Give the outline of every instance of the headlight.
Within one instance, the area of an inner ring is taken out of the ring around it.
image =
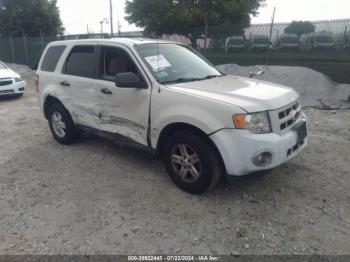
[[[235,115],[233,117],[234,123],[236,128],[239,129],[246,129],[253,133],[258,134],[262,134],[271,133],[272,129],[271,126],[267,112],[258,112],[260,113],[249,114],[241,115],[243,114]]]
[[[16,83],[23,81],[23,79],[19,77],[15,78],[14,79]]]

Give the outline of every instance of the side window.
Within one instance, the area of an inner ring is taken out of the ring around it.
[[[96,46],[76,46],[72,48],[72,49],[66,61],[64,70],[64,74],[83,77],[90,78],[96,78],[96,68],[95,63],[96,59],[95,54]]]
[[[114,81],[115,77],[118,73],[132,72],[138,75],[142,80],[143,78],[139,72],[134,62],[127,52],[120,48],[110,47],[103,47],[101,54],[101,65],[100,69],[102,74],[102,79],[110,81]]]
[[[62,46],[53,46],[49,47],[46,53],[42,63],[41,66],[41,71],[54,72],[58,62],[66,47],[67,46],[60,45]]]

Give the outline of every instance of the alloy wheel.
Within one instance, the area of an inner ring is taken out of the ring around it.
[[[201,162],[199,157],[197,153],[193,148],[188,145],[184,144],[178,144],[173,147],[171,154],[171,161],[172,167],[176,174],[180,177],[183,182],[190,183],[195,183],[199,178],[201,174]]]
[[[61,114],[57,111],[52,114],[51,118],[53,130],[54,130],[55,134],[61,138],[65,137],[66,133],[66,125]]]

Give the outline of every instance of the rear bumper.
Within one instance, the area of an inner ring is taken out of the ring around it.
[[[222,157],[228,175],[233,176],[243,176],[254,172],[272,169],[290,160],[303,151],[308,142],[308,138],[306,138],[302,141],[298,141],[298,136],[296,132],[292,130],[290,130],[282,135],[274,134],[275,133],[258,135],[245,130],[231,129],[224,129],[210,136],[210,137],[217,147]],[[271,161],[267,166],[258,166],[254,164],[253,157],[262,152],[269,152],[273,155]]]
[[[4,86],[0,86],[0,96],[5,96],[14,95],[23,94],[25,91],[26,86],[26,82],[24,81],[20,81],[22,82],[13,83],[9,85]]]

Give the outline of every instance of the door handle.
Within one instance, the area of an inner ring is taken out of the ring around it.
[[[67,81],[61,81],[60,84],[61,86],[70,87],[70,83]]]
[[[101,88],[101,93],[108,95],[112,95],[112,91],[111,90],[107,88],[103,88],[102,90]]]

